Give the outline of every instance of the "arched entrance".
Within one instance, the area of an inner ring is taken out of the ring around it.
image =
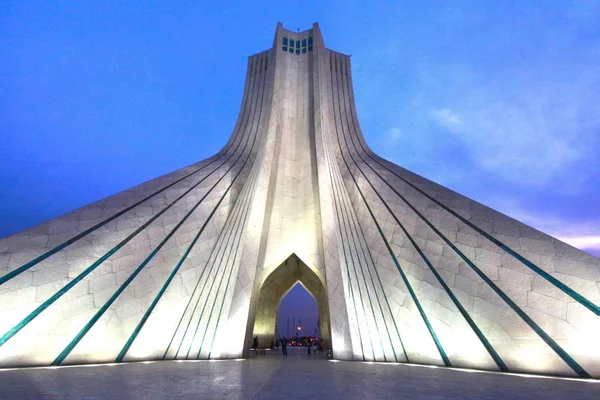
[[[268,347],[275,336],[277,313],[281,300],[292,288],[298,281],[311,294],[317,303],[321,336],[326,347],[330,348],[330,337],[329,314],[326,289],[317,275],[299,258],[293,254],[268,275],[260,288],[255,314],[252,337],[258,336],[260,347]]]

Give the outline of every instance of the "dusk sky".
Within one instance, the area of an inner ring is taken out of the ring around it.
[[[7,236],[148,180],[211,156],[225,144],[236,120],[244,84],[247,56],[271,47],[277,21],[292,30],[310,28],[314,21],[320,24],[327,47],[351,55],[357,107],[363,133],[374,151],[402,166],[600,257],[600,1],[396,1],[368,3],[348,0],[323,2],[134,2],[4,1],[0,16],[0,118],[0,237]]]

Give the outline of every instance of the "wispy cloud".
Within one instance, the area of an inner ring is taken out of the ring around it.
[[[383,144],[387,146],[396,146],[403,137],[404,135],[402,131],[398,128],[394,127],[385,132],[383,136]]]
[[[461,121],[457,115],[451,110],[447,108],[438,110],[434,110],[429,113],[430,117],[441,126],[451,129],[456,129],[460,127]]]
[[[502,200],[495,203],[494,207],[505,214],[552,236],[574,247],[588,251],[592,250],[594,254],[600,255],[600,220],[592,220],[584,222],[579,221],[575,222],[571,220],[554,216],[541,215],[526,211],[515,202],[508,200]]]
[[[557,236],[557,239],[569,244],[574,247],[584,250],[600,250],[600,235],[595,236],[585,236],[563,237]]]
[[[456,110],[445,108],[428,112],[430,119],[460,140],[472,158],[476,166],[503,179],[527,185],[543,186],[581,164],[594,161],[594,147],[598,147],[597,132],[600,128],[600,112],[595,105],[600,100],[600,96],[590,88],[600,86],[600,80],[596,79],[569,88],[547,81],[543,87],[528,85],[523,92],[501,95],[482,90],[475,90],[472,98],[456,106]],[[585,169],[577,172],[585,174]]]

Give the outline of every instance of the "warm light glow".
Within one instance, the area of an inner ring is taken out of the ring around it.
[[[525,345],[518,346],[513,352],[513,356],[522,367],[529,370],[533,369],[547,371],[551,368],[549,368],[550,359],[547,357],[548,353],[548,349],[543,342],[540,341],[536,343],[528,343]]]
[[[213,345],[211,357],[228,358],[238,358],[242,355],[245,331],[248,317],[248,312],[250,305],[250,298],[245,298],[242,304],[241,303],[230,318],[225,321],[221,322],[215,341]],[[229,305],[227,310],[223,311],[224,315],[229,314],[231,305]]]

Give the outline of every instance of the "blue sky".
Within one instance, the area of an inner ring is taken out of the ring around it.
[[[0,13],[0,177],[0,238],[212,155],[226,142],[234,124],[241,100],[247,57],[271,46],[276,23],[281,20],[286,28],[305,30],[318,20],[328,47],[351,55],[358,112],[365,137],[375,151],[400,165],[599,256],[600,247],[600,1],[419,1],[375,2],[341,1],[315,2],[113,2],[4,1]]]
[[[296,283],[281,301],[278,312],[277,329],[276,333],[279,337],[284,336],[295,336],[295,329],[300,325],[302,329],[298,332],[298,336],[307,335],[315,336],[315,330],[318,326],[318,307],[316,301],[300,283]],[[320,333],[317,329],[316,333]]]

